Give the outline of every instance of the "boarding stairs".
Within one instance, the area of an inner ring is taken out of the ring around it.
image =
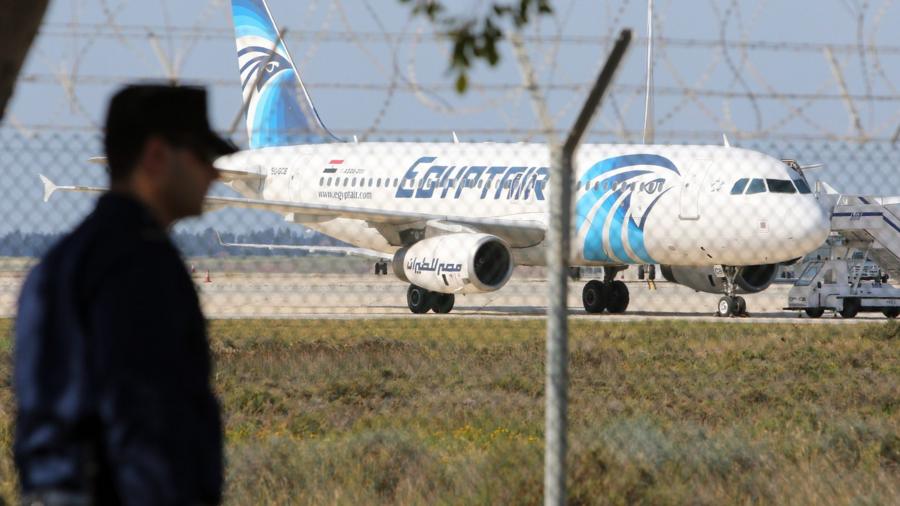
[[[843,195],[836,197],[831,215],[831,230],[838,233],[858,250],[866,251],[868,258],[878,264],[882,271],[890,276],[892,284],[900,282],[900,197],[872,197]]]

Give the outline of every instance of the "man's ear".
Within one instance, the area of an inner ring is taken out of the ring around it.
[[[137,171],[143,171],[145,175],[153,179],[161,178],[169,169],[171,162],[172,151],[170,146],[165,140],[158,136],[150,136],[145,142],[137,167]]]

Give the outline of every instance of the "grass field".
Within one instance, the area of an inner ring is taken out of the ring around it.
[[[900,325],[895,322],[859,325],[758,325],[669,322],[621,323],[572,322],[569,487],[572,504],[896,504],[900,495]],[[425,319],[321,321],[212,321],[209,329],[217,365],[215,383],[224,407],[227,442],[227,502],[231,504],[537,504],[542,500],[543,322],[429,318]],[[10,322],[0,322],[0,388],[0,494],[8,503],[15,500],[15,478],[11,463]]]

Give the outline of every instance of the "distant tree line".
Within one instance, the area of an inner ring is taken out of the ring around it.
[[[274,256],[307,256],[307,251],[278,249],[273,250],[252,248],[225,247],[220,244],[214,229],[208,228],[197,232],[177,231],[171,234],[173,241],[185,257]],[[346,244],[312,230],[296,230],[282,227],[260,230],[242,234],[237,234],[224,232],[220,234],[223,242],[230,243],[338,246],[346,246]],[[0,257],[40,257],[54,244],[63,237],[63,233],[24,232],[16,230],[0,236]]]

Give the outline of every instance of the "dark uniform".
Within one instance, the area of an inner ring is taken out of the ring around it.
[[[70,505],[85,499],[94,504],[145,504],[149,505],[218,503],[222,495],[222,438],[218,404],[209,385],[211,368],[204,320],[192,280],[167,233],[140,202],[124,194],[108,193],[100,198],[96,208],[78,228],[53,247],[29,275],[22,290],[16,329],[14,386],[18,401],[14,452],[24,496],[71,498]]]

